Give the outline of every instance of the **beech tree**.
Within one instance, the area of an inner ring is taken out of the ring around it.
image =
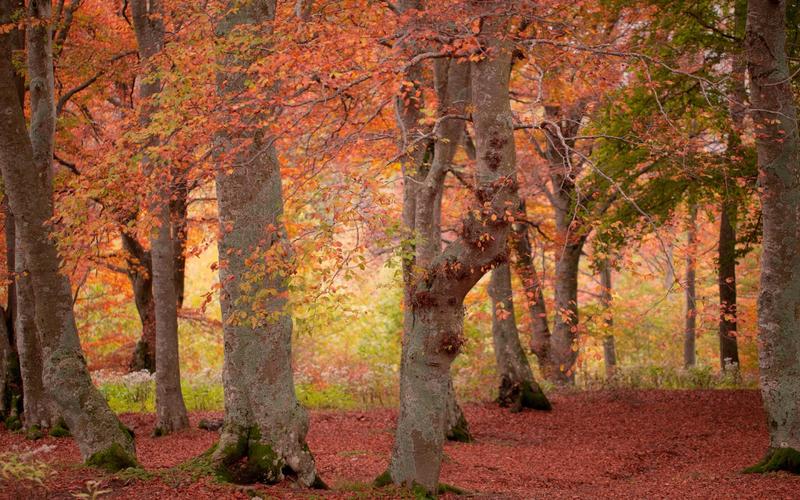
[[[507,239],[513,214],[519,202],[516,192],[514,139],[508,87],[511,67],[511,45],[506,39],[509,22],[506,16],[499,14],[482,20],[478,39],[487,56],[469,65],[473,109],[472,117],[476,140],[476,157],[475,186],[478,202],[463,221],[460,237],[437,256],[422,248],[416,252],[413,291],[409,299],[411,328],[404,338],[401,364],[400,409],[389,470],[377,483],[389,481],[410,487],[416,484],[430,492],[437,490],[442,454],[447,395],[451,383],[450,366],[463,342],[463,299],[481,277],[495,265],[507,260]],[[415,231],[423,235],[430,235],[432,218],[424,215],[432,211],[439,188],[447,172],[447,163],[441,155],[418,185]],[[452,78],[452,71],[465,71],[451,60],[448,79]],[[452,147],[451,143],[437,142],[435,147]]]
[[[798,236],[800,232],[800,180],[800,137],[798,133],[797,112],[786,50],[786,0],[748,0],[745,48],[748,70],[752,87],[750,95],[755,130],[763,224],[763,249],[758,307],[759,355],[762,394],[767,413],[770,442],[767,454],[763,461],[748,470],[755,473],[785,469],[800,474],[800,338],[797,312],[800,308],[800,294],[797,277],[800,273],[800,258]]]
[[[287,282],[291,264],[291,246],[284,226],[281,172],[274,141],[268,129],[269,112],[254,107],[239,97],[250,82],[248,66],[254,62],[252,53],[237,46],[243,34],[253,34],[253,29],[269,33],[276,14],[276,0],[229,1],[215,30],[220,44],[221,69],[217,76],[218,91],[225,106],[238,118],[231,127],[221,130],[215,140],[217,151],[216,184],[219,213],[219,275],[225,351],[224,356],[225,419],[220,440],[212,457],[215,467],[225,477],[237,482],[280,482],[287,473],[295,476],[303,486],[325,487],[317,475],[313,457],[305,441],[309,418],[295,395],[291,360],[292,320],[287,301]],[[259,54],[264,42],[256,35],[252,51]]]
[[[42,347],[44,385],[75,437],[82,456],[89,464],[116,470],[136,464],[133,437],[121,424],[97,389],[93,386],[80,346],[72,308],[72,294],[69,280],[60,270],[60,259],[55,245],[49,233],[48,222],[53,215],[52,184],[49,172],[40,170],[43,163],[38,161],[33,144],[41,145],[53,139],[37,136],[33,142],[28,135],[21,102],[15,87],[11,35],[4,33],[0,36],[0,115],[3,121],[0,137],[0,167],[19,236],[17,240],[32,284],[35,306],[35,319]],[[45,32],[50,36],[50,2],[33,2],[38,17],[45,20]],[[0,4],[0,19],[7,24],[13,14],[14,3],[4,0]],[[52,66],[52,51],[32,52],[34,59],[43,56],[43,61],[29,61],[30,65]],[[47,81],[33,81],[32,93],[47,92]]]
[[[152,284],[154,302],[156,343],[156,435],[165,434],[188,427],[189,423],[180,383],[180,367],[178,349],[178,323],[177,319],[178,299],[175,276],[174,230],[172,222],[170,201],[172,197],[169,167],[157,159],[149,157],[146,151],[143,156],[143,165],[150,175],[155,188],[152,206],[156,225],[150,239],[151,246]],[[133,21],[138,43],[140,58],[146,70],[145,76],[140,83],[140,98],[144,101],[141,113],[141,123],[143,127],[147,126],[155,106],[153,99],[160,90],[161,83],[156,74],[149,70],[150,60],[162,50],[164,42],[164,14],[159,0],[133,0],[132,5]],[[150,138],[150,146],[156,139]]]
[[[546,410],[551,409],[551,405],[536,381],[525,353],[520,342],[514,311],[510,266],[506,262],[492,269],[489,291],[492,303],[492,332],[497,370],[500,379],[498,401],[501,406],[511,407],[513,411],[519,411],[523,408]]]

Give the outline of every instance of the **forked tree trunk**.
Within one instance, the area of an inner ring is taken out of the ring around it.
[[[52,185],[38,173],[20,102],[14,86],[14,76],[11,55],[10,35],[0,34],[0,151],[0,163],[5,187],[20,235],[19,241],[32,282],[34,291],[36,324],[41,336],[44,362],[44,383],[77,441],[82,456],[91,465],[117,469],[136,464],[132,436],[125,430],[100,393],[93,385],[81,350],[73,313],[71,288],[68,278],[60,272],[60,261],[56,247],[49,233],[47,225],[52,216]],[[8,23],[13,3],[9,0],[0,0],[0,20]],[[38,7],[49,10],[49,2],[45,2]]]
[[[616,374],[617,362],[617,357],[615,339],[613,332],[613,318],[611,308],[613,299],[612,288],[612,270],[608,260],[604,259],[600,264],[601,286],[601,304],[603,311],[603,347],[605,371],[607,380],[613,380]]]
[[[685,261],[685,280],[684,289],[685,297],[684,318],[685,318],[683,351],[684,355],[684,368],[693,368],[696,364],[696,318],[697,314],[696,301],[696,263],[697,241],[697,228],[696,224],[697,214],[697,204],[691,204],[687,221],[687,247]]]
[[[786,51],[786,0],[749,0],[745,46],[752,88],[751,97],[756,136],[763,229],[763,250],[758,312],[760,350],[759,354],[762,394],[767,412],[770,443],[768,454],[752,471],[790,470],[800,474],[800,315],[800,257],[798,236],[800,232],[800,188],[797,181],[800,176],[800,139],[797,126],[797,113]]]
[[[223,380],[225,391],[225,422],[218,446],[212,458],[219,472],[228,479],[237,482],[278,482],[287,474],[295,476],[304,486],[324,486],[317,476],[313,457],[305,441],[308,425],[308,415],[296,398],[291,361],[292,320],[287,301],[287,280],[291,265],[291,247],[282,221],[283,209],[280,167],[271,135],[262,130],[252,128],[247,130],[226,130],[217,136],[219,151],[216,182],[220,225],[219,254],[224,346]],[[276,0],[251,0],[246,2],[230,2],[226,13],[216,28],[222,44],[235,30],[275,20]],[[232,107],[237,103],[236,95],[246,88],[248,55],[228,55],[221,62],[226,69],[218,77],[219,92]]]
[[[519,411],[525,408],[544,410],[551,410],[551,405],[534,378],[529,362],[520,342],[514,311],[510,268],[508,264],[500,264],[492,270],[489,288],[493,311],[492,320],[492,333],[497,372],[500,381],[498,400],[500,406],[509,407],[514,411]]]
[[[555,249],[554,320],[549,361],[544,374],[555,384],[574,384],[576,362],[579,354],[578,331],[578,283],[580,259],[589,230],[575,214],[580,206],[576,182],[580,172],[580,164],[573,161],[576,139],[587,105],[580,101],[568,107],[554,106],[545,109],[548,122],[544,129],[547,142],[546,154],[549,162],[551,183],[553,193],[552,200],[558,243]]]
[[[176,287],[175,253],[171,213],[172,182],[164,180],[172,177],[163,162],[151,160],[145,153],[143,162],[144,168],[151,176],[151,182],[154,187],[154,199],[151,206],[156,223],[151,235],[152,286],[155,309],[156,350],[156,435],[162,435],[188,427],[189,421],[181,390],[177,316],[178,298]],[[161,83],[158,78],[153,78],[150,60],[162,50],[164,41],[164,14],[159,0],[133,0],[132,11],[140,58],[145,67],[146,77],[140,84],[140,97],[142,101],[141,126],[149,125],[151,115],[155,110],[152,100],[160,91]],[[151,138],[148,145],[155,145],[157,139]]]
[[[737,303],[736,280],[736,261],[735,248],[736,244],[735,215],[736,206],[723,202],[720,215],[719,243],[718,248],[718,278],[720,307],[719,330],[720,356],[720,366],[722,371],[738,372],[739,360],[737,338]]]
[[[429,492],[437,491],[444,437],[441,431],[445,422],[447,394],[451,383],[449,369],[463,342],[464,297],[486,271],[507,259],[507,240],[510,227],[507,214],[515,212],[517,205],[513,127],[508,91],[511,57],[510,47],[496,37],[505,27],[505,18],[499,17],[484,20],[479,38],[490,56],[471,65],[471,91],[474,106],[473,119],[477,138],[476,191],[478,203],[464,221],[460,238],[449,245],[443,253],[426,263],[426,249],[416,251],[416,265],[419,270],[411,297],[411,330],[404,340],[401,367],[400,408],[391,462],[386,476],[379,479],[410,487],[415,485]],[[431,224],[425,211],[432,211],[437,191],[447,172],[448,164],[441,154],[418,188],[416,230],[423,235],[431,234],[420,222]]]

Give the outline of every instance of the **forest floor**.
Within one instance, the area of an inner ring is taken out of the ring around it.
[[[624,390],[553,394],[554,411],[511,413],[491,403],[466,405],[465,410],[475,439],[474,443],[447,443],[441,481],[462,488],[473,498],[800,498],[800,477],[779,473],[747,476],[739,471],[761,459],[768,441],[759,392],[730,390],[659,391]],[[245,498],[256,496],[267,498],[395,498],[403,496],[395,489],[372,490],[370,481],[386,469],[391,450],[396,412],[387,408],[364,411],[312,411],[308,442],[316,457],[319,473],[332,489],[327,491],[306,491],[287,481],[277,486],[235,487],[170,469],[211,447],[218,433],[196,429],[200,418],[220,418],[220,413],[195,413],[191,419],[195,428],[159,439],[150,437],[154,418],[148,414],[124,414],[121,419],[135,431],[139,461],[150,474],[105,475],[81,466],[77,449],[71,439],[46,438],[29,442],[21,435],[0,430],[0,451],[20,451],[48,446],[38,456],[56,471],[42,486],[0,484],[0,498],[76,498],[76,494],[106,491],[101,498],[149,499],[154,498]]]

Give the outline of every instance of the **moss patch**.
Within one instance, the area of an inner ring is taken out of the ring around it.
[[[37,440],[43,438],[44,434],[42,430],[39,425],[33,425],[27,429],[25,437],[29,440]]]
[[[458,495],[463,495],[467,494],[467,491],[456,486],[444,483],[440,483],[437,490],[439,494],[449,494],[447,493]]]
[[[282,458],[273,450],[271,446],[261,441],[261,434],[258,428],[254,426],[241,433],[237,441],[227,446],[222,450],[221,457],[216,465],[215,470],[218,477],[224,481],[239,484],[250,484],[255,483],[274,484],[283,478],[282,470],[285,464]]]
[[[770,451],[762,461],[755,465],[744,470],[743,473],[763,473],[780,471],[784,471],[796,474],[800,474],[800,452],[792,448],[779,448]]]
[[[63,418],[59,418],[57,422],[50,428],[49,433],[50,436],[58,438],[65,437],[69,437],[71,434],[68,428],[66,423]]]
[[[377,488],[381,488],[389,485],[393,483],[389,470],[388,469],[378,476],[373,480],[373,486]]]
[[[16,415],[10,415],[4,420],[4,424],[6,428],[10,431],[17,431],[22,429],[22,422],[20,418]]]
[[[461,415],[455,425],[450,429],[448,431],[446,435],[447,440],[451,441],[468,443],[472,441],[472,439],[467,421],[466,420],[463,415]]]
[[[538,385],[534,388],[529,382],[524,382],[521,387],[520,400],[520,407],[546,411],[550,411],[552,408],[551,404],[541,389]]]
[[[89,466],[106,470],[110,472],[116,472],[131,467],[137,467],[138,465],[134,457],[126,452],[119,443],[114,443],[106,449],[97,452],[90,456],[86,463]]]

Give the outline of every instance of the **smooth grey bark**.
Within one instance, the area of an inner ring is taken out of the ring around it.
[[[565,109],[553,106],[545,108],[548,121],[544,128],[547,141],[546,155],[549,163],[552,192],[551,202],[553,207],[558,244],[555,249],[554,320],[549,356],[543,368],[545,377],[557,384],[574,384],[574,366],[578,356],[578,280],[580,259],[588,231],[575,216],[578,195],[575,186],[581,167],[572,160],[575,141],[586,107],[585,103],[580,102]]]
[[[410,299],[413,293],[414,281],[412,271],[418,262],[428,262],[441,253],[441,209],[444,186],[444,176],[434,188],[433,197],[418,202],[419,186],[432,168],[448,170],[465,130],[463,120],[443,119],[437,127],[438,137],[433,141],[420,139],[423,134],[431,132],[419,124],[422,117],[420,110],[423,102],[421,87],[424,82],[421,65],[417,63],[410,66],[406,71],[405,80],[413,83],[403,88],[396,100],[397,121],[401,131],[399,147],[403,153],[401,160],[404,182],[403,209],[403,223],[408,243],[403,250],[404,308],[404,340],[409,336],[412,328],[413,308]],[[440,118],[448,114],[463,114],[468,100],[469,89],[468,68],[466,64],[458,65],[445,58],[434,62],[434,78],[433,85],[439,104],[438,114]],[[446,396],[446,413],[443,433],[448,440],[467,442],[471,440],[468,424],[459,403],[451,380]],[[420,2],[410,0],[397,3],[400,12],[420,8]]]
[[[21,104],[14,86],[14,75],[11,57],[10,35],[4,32],[0,37],[0,165],[7,194],[20,236],[19,241],[34,289],[36,324],[41,337],[44,363],[44,383],[76,440],[82,456],[89,464],[114,469],[136,464],[133,439],[121,424],[97,389],[93,386],[80,346],[72,308],[72,294],[68,278],[60,272],[60,261],[56,247],[49,233],[47,225],[52,216],[52,185],[48,176],[41,176],[37,170],[32,144],[28,135]],[[13,1],[0,0],[0,20],[6,23],[12,13]],[[39,7],[50,8],[46,2]]]
[[[56,413],[44,385],[43,376],[43,361],[41,340],[36,326],[35,309],[35,300],[31,276],[24,262],[24,256],[18,253],[16,260],[16,296],[17,312],[15,326],[17,350],[19,357],[20,374],[24,392],[23,405],[23,419],[24,427],[29,428],[33,426],[48,427],[56,421]],[[17,249],[22,248],[22,241],[17,241]]]
[[[308,429],[308,415],[296,398],[291,361],[292,320],[287,301],[287,281],[291,265],[291,246],[282,220],[283,208],[280,167],[273,139],[267,131],[254,128],[223,130],[216,139],[218,149],[216,183],[220,225],[219,254],[224,346],[223,380],[225,393],[225,420],[219,443],[212,457],[218,471],[234,482],[278,482],[287,474],[293,475],[304,486],[325,487],[317,475],[314,460],[305,440]],[[275,19],[276,0],[251,0],[231,3],[215,30],[222,43],[239,29],[271,22]],[[229,55],[220,62],[225,69],[217,75],[219,92],[231,106],[236,105],[238,95],[247,85],[247,57]]]
[[[507,261],[507,240],[510,227],[508,216],[518,205],[513,124],[508,90],[511,62],[511,50],[508,44],[500,39],[500,32],[505,29],[506,19],[499,16],[484,20],[478,39],[489,55],[483,60],[470,64],[471,94],[474,107],[473,118],[477,141],[476,184],[477,205],[464,218],[460,237],[429,262],[425,262],[426,250],[417,249],[413,292],[410,298],[412,309],[411,330],[404,340],[401,367],[400,408],[392,456],[386,480],[408,487],[417,486],[431,493],[437,490],[444,438],[442,431],[446,412],[446,396],[451,382],[450,367],[463,342],[464,297],[483,275],[495,265]],[[434,155],[434,163],[418,188],[416,222],[418,234],[429,234],[420,223],[432,209],[437,191],[448,170],[443,155]],[[451,69],[458,69],[459,64],[451,64]]]
[[[685,368],[690,368],[696,365],[696,264],[697,242],[697,205],[692,203],[689,208],[689,213],[687,219],[687,247],[685,259],[685,275],[684,292],[685,296],[684,315],[685,322],[684,329],[683,355]]]
[[[50,1],[33,0],[28,3],[28,17],[31,22],[26,32],[28,74],[30,79],[30,135],[36,172],[47,183],[51,183],[55,130],[55,96],[52,56],[51,28],[43,24],[50,21]],[[23,404],[23,419],[25,427],[37,426],[48,426],[56,421],[55,410],[44,388],[42,348],[35,320],[35,303],[33,287],[21,247],[20,234],[16,233],[15,246],[16,296],[17,312],[15,321],[16,341],[24,393]]]
[[[157,416],[155,434],[162,435],[188,427],[189,421],[181,390],[178,333],[178,296],[176,285],[175,252],[171,212],[172,182],[164,182],[163,175],[170,179],[168,167],[144,154],[143,167],[151,176],[151,182],[154,187],[154,199],[151,206],[155,219],[155,225],[150,236],[152,276],[152,289],[155,316],[156,408]],[[146,127],[156,106],[152,101],[160,91],[161,83],[158,78],[154,78],[151,59],[163,49],[164,39],[163,10],[159,0],[133,0],[131,4],[134,28],[137,40],[140,59],[145,67],[146,78],[141,81],[139,94],[143,105],[141,125]],[[156,145],[157,138],[151,137],[148,145]]]
[[[745,48],[751,84],[752,115],[755,127],[763,226],[763,248],[758,306],[759,344],[759,362],[762,394],[767,414],[770,443],[768,455],[751,471],[789,470],[800,474],[800,314],[800,252],[800,219],[800,137],[797,126],[797,113],[786,51],[786,0],[750,0],[748,4]]]
[[[520,411],[524,408],[551,410],[551,405],[533,376],[529,362],[520,342],[514,311],[510,266],[506,263],[497,266],[491,272],[489,291],[492,303],[492,334],[499,386],[498,404],[504,407],[509,407],[514,411]]]
[[[599,266],[601,280],[601,305],[603,309],[603,347],[605,371],[607,380],[613,380],[616,374],[617,362],[617,357],[615,339],[613,332],[613,319],[611,308],[613,300],[612,285],[612,269],[607,259],[603,259]]]
[[[736,206],[728,202],[723,201],[721,208],[718,249],[718,278],[720,309],[719,326],[720,366],[722,371],[738,371],[739,360],[737,338],[737,302],[736,279],[736,228]]]
[[[549,361],[551,338],[543,292],[543,287],[534,265],[532,249],[527,226],[522,223],[515,222],[512,226],[511,245],[513,252],[513,260],[514,268],[522,283],[525,298],[526,306],[531,322],[530,350],[536,355],[542,371]],[[525,202],[520,201],[520,213],[525,214]]]

